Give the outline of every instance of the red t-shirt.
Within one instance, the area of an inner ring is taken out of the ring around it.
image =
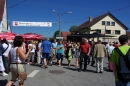
[[[87,54],[89,52],[90,44],[88,43],[84,44],[81,44],[79,48],[81,49],[81,53],[86,53]]]

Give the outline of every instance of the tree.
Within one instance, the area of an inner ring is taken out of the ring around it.
[[[71,32],[76,28],[79,26],[74,25],[70,27],[69,31]]]
[[[55,32],[53,38],[55,38],[58,34],[59,36],[59,30],[58,30],[56,31]]]

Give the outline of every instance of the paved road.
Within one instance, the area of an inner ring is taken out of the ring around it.
[[[107,59],[105,59],[104,64],[104,69],[105,69],[103,73],[104,74],[99,74],[95,73],[95,67],[88,66],[88,71],[86,72],[78,72],[74,65],[73,65],[75,61],[75,59],[73,59],[72,61],[72,65],[69,69],[66,65],[59,67],[58,67],[55,65],[51,66],[47,69],[40,68],[39,66],[26,65],[27,72],[28,74],[28,78],[25,82],[25,86],[114,86],[114,79],[113,74],[112,72],[108,72],[107,70],[107,66],[108,64]],[[9,79],[10,81],[11,75],[10,73],[8,76],[4,77],[0,76],[0,86],[6,86],[3,84],[6,84]],[[49,73],[55,71],[53,70],[58,70],[57,74],[51,73]],[[67,63],[66,58],[63,63]],[[16,85],[14,86],[18,86],[18,82],[14,84]],[[63,74],[60,73],[62,73],[63,71]],[[60,69],[60,72],[59,71]]]

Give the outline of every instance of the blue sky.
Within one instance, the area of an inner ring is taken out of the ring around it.
[[[84,22],[88,20],[89,16],[92,16],[93,18],[106,13],[109,11],[113,11],[114,12],[110,12],[115,16],[123,23],[129,28],[130,28],[130,0],[27,0],[26,2],[16,5],[18,3],[25,0],[8,0],[8,7],[13,6],[15,7],[8,8],[8,19],[12,26],[12,21],[17,21],[36,22],[52,22],[52,27],[17,27],[11,26],[13,32],[17,33],[18,34],[23,34],[29,32],[41,34],[45,37],[51,37],[53,36],[55,31],[58,30],[58,15],[57,17],[56,13],[52,12],[52,10],[55,10],[61,13],[72,12],[72,14],[66,14],[61,17],[61,22],[62,20],[61,27],[61,31],[69,31],[69,28],[74,25],[76,25],[78,26]],[[14,6],[15,4],[16,6]]]

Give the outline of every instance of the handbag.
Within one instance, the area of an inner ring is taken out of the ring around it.
[[[22,82],[27,79],[26,66],[24,64],[25,71],[23,72],[18,72],[18,64],[20,63],[17,62],[17,65],[16,63],[17,67],[17,71],[18,81],[19,79],[21,83]],[[16,52],[16,58],[17,60],[18,61],[18,56]]]

